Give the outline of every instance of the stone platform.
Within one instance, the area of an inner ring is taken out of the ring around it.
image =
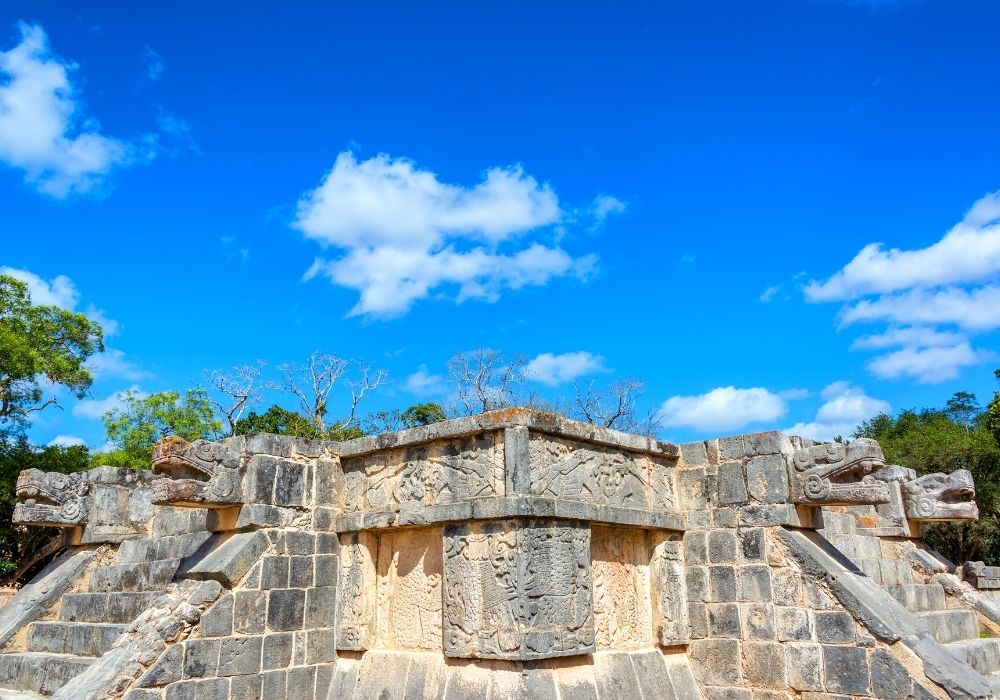
[[[964,474],[922,476],[886,463],[874,441],[821,445],[772,431],[676,446],[519,408],[341,443],[262,435],[190,444],[170,438],[156,447],[151,472],[102,468],[70,477],[27,470],[18,482],[18,520],[63,528],[67,550],[0,611],[0,698],[128,698],[132,700],[403,698],[595,698],[692,699],[987,698],[1000,683],[1000,607],[920,541],[924,521],[977,518],[972,480]]]

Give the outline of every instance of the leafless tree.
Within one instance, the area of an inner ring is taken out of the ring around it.
[[[207,377],[210,400],[228,424],[228,436],[234,435],[237,423],[246,411],[260,403],[264,387],[260,381],[263,370],[266,365],[265,361],[259,360],[254,364],[247,364],[235,367],[227,372],[212,370]]]
[[[355,422],[357,406],[368,393],[384,383],[388,376],[386,371],[381,369],[373,371],[370,366],[361,361],[346,359],[330,353],[314,351],[305,366],[294,364],[285,364],[278,367],[283,377],[280,381],[270,383],[269,387],[293,394],[298,400],[303,413],[313,424],[319,433],[323,434],[344,429]],[[331,423],[327,419],[331,394],[341,378],[350,391],[350,404],[347,416]],[[345,377],[354,368],[356,378]]]
[[[637,415],[636,402],[644,388],[644,381],[634,378],[627,378],[621,381],[615,382],[604,388],[596,388],[594,380],[584,386],[575,383],[576,397],[576,406],[574,411],[581,420],[596,425],[651,436],[658,432],[661,426],[656,411],[650,411],[643,419]]]
[[[507,360],[501,351],[487,348],[481,348],[469,352],[456,354],[447,363],[449,377],[456,388],[457,400],[460,410],[469,415],[513,405],[517,402],[519,388],[525,383],[527,358],[519,354]]]

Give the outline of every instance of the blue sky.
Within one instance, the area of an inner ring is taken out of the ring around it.
[[[994,48],[1000,10],[996,2],[714,2],[606,4],[518,3],[127,3],[12,0],[0,8],[0,267],[31,282],[36,297],[86,312],[106,324],[108,352],[97,363],[93,395],[35,419],[32,439],[104,443],[99,415],[122,389],[182,389],[200,381],[204,371],[263,359],[272,365],[303,360],[316,348],[363,359],[391,376],[361,412],[449,398],[441,380],[449,356],[482,346],[533,359],[534,389],[544,396],[572,396],[572,380],[602,384],[632,375],[647,381],[640,409],[661,411],[664,438],[678,440],[773,427],[827,438],[882,410],[941,404],[957,389],[992,395],[1000,324],[1000,56]]]

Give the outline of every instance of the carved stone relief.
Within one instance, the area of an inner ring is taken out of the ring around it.
[[[793,502],[814,505],[851,505],[888,503],[890,499],[889,490],[885,483],[873,477],[873,473],[885,467],[884,456],[878,443],[870,439],[860,438],[846,444],[836,442],[799,449],[793,454],[792,467],[789,471]]]
[[[651,577],[654,594],[652,610],[658,643],[664,646],[686,644],[690,638],[690,629],[686,596],[686,585],[680,540],[660,540],[654,548],[651,563]]]
[[[598,649],[618,649],[649,645],[653,643],[650,609],[652,543],[646,531],[638,529],[595,527],[592,532],[592,572],[596,645]]]
[[[530,659],[591,652],[594,648],[590,558],[590,530],[585,524],[510,520],[446,526],[444,534],[445,577],[444,643],[446,656],[473,658]]]
[[[344,461],[345,485],[342,509],[344,513],[390,511],[481,498],[504,496],[503,432],[489,432],[454,440],[386,451]]]
[[[376,601],[376,581],[375,558],[377,551],[377,537],[375,533],[359,532],[341,535],[340,574],[338,580],[336,624],[336,645],[338,649],[358,651],[368,649],[372,643]]]
[[[676,510],[675,470],[666,461],[638,454],[541,434],[533,434],[529,442],[531,484],[530,491],[533,495],[577,500],[602,505],[647,509]]]
[[[385,532],[379,536],[377,574],[376,647],[383,648],[440,651],[442,644],[442,552],[440,527]]]

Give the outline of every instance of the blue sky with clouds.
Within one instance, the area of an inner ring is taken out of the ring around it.
[[[31,428],[34,440],[104,442],[99,415],[128,386],[147,392],[191,386],[205,371],[263,359],[273,365],[303,359],[317,347],[387,368],[391,379],[366,405],[371,410],[447,398],[444,363],[455,353],[486,346],[529,357],[538,394],[572,396],[572,381],[607,383],[631,375],[647,380],[640,410],[659,412],[668,440],[776,427],[827,438],[882,410],[941,404],[959,388],[991,396],[1000,322],[1000,56],[994,48],[1000,10],[996,2],[711,2],[610,4],[514,3],[130,3],[8,0],[0,10],[0,267],[29,281],[37,299],[84,311],[103,322],[108,336],[91,396],[40,416]]]

